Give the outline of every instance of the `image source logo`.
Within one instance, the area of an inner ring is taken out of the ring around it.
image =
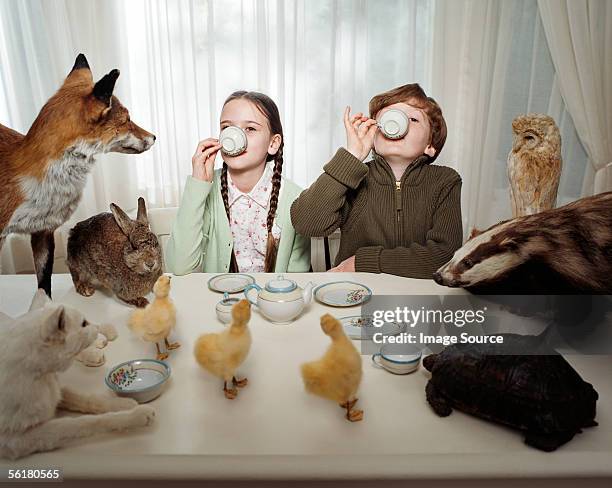
[[[375,296],[362,306],[361,329],[361,354],[375,354],[383,345],[394,354],[413,354],[417,352],[440,352],[444,347],[454,344],[499,344],[499,354],[553,354],[557,352],[580,354],[612,354],[612,297],[607,295],[490,295],[486,296],[466,295],[431,295],[397,296]],[[509,339],[513,334],[532,336],[539,338],[527,344],[522,341],[519,349],[514,350]]]

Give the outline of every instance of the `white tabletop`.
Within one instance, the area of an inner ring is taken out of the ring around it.
[[[221,382],[201,369],[193,358],[193,343],[201,333],[222,330],[213,308],[221,296],[206,289],[211,274],[194,274],[173,278],[171,295],[178,309],[176,333],[169,339],[181,342],[181,348],[171,352],[168,361],[174,373],[163,395],[151,403],[157,412],[155,425],[135,432],[88,439],[58,451],[34,455],[14,463],[0,460],[0,467],[62,467],[67,478],[310,478],[348,478],[551,477],[612,476],[612,356],[572,356],[567,359],[599,392],[597,419],[600,426],[586,430],[554,453],[544,453],[525,446],[521,433],[455,411],[447,418],[437,417],[426,402],[424,389],[429,375],[423,368],[413,374],[399,377],[373,367],[368,356],[363,356],[364,372],[358,406],[366,412],[363,422],[347,423],[338,405],[305,393],[298,365],[321,356],[330,341],[320,330],[319,317],[326,312],[339,317],[359,313],[359,306],[346,309],[330,308],[315,302],[292,325],[273,325],[254,312],[250,323],[253,339],[252,349],[240,372],[250,381],[233,402],[224,398]],[[111,366],[133,358],[154,357],[155,346],[135,338],[125,326],[132,309],[98,290],[90,299],[76,295],[69,275],[53,275],[53,300],[78,307],[91,321],[112,323],[119,329],[119,338],[105,349],[107,363],[99,368],[88,368],[76,362],[60,379],[85,392],[105,392],[104,378]],[[442,294],[451,291],[430,281],[362,273],[326,274],[291,274],[300,285],[344,279],[365,283],[377,294]],[[0,276],[0,311],[15,316],[26,311],[35,288],[34,276]],[[262,286],[272,275],[253,275]]]

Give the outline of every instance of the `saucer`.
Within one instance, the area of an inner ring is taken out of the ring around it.
[[[380,333],[384,336],[398,335],[406,330],[406,324],[399,324],[395,322],[386,322],[380,327],[375,327],[374,325],[372,316],[364,316],[356,315],[354,316],[348,316],[338,319],[341,323],[347,336],[352,339],[360,340],[363,339],[371,339],[375,333]],[[367,327],[367,331],[363,329]]]
[[[321,303],[332,306],[339,307],[348,307],[358,305],[367,301],[372,295],[371,290],[366,286],[359,283],[348,281],[338,281],[323,284],[314,289],[313,293],[316,300]]]
[[[249,285],[255,283],[255,279],[251,276],[247,274],[237,273],[227,273],[214,276],[208,282],[208,288],[212,291],[222,293],[238,293],[243,291]]]

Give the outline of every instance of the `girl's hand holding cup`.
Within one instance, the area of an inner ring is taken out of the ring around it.
[[[199,142],[196,150],[192,158],[192,176],[195,178],[203,181],[212,182],[214,171],[214,165],[216,154],[222,146],[216,138],[208,138]]]
[[[375,136],[377,129],[377,121],[364,116],[361,112],[351,117],[350,114],[350,107],[347,106],[344,113],[344,122],[347,138],[347,150],[361,161],[365,160],[373,146]]]

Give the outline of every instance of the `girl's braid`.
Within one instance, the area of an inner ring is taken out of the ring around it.
[[[224,161],[221,173],[221,194],[229,224],[231,229],[231,221],[230,210],[228,200],[228,192],[227,165]],[[229,272],[239,272],[238,266],[234,251],[232,246],[231,258],[230,263]]]
[[[264,267],[264,272],[273,272],[275,266],[278,249],[278,243],[274,238],[272,232],[273,224],[278,204],[278,200],[281,184],[281,180],[283,161],[283,150],[284,142],[282,142],[275,156],[274,172],[272,178],[272,189],[270,199],[269,210],[267,218],[267,226],[268,234]]]

